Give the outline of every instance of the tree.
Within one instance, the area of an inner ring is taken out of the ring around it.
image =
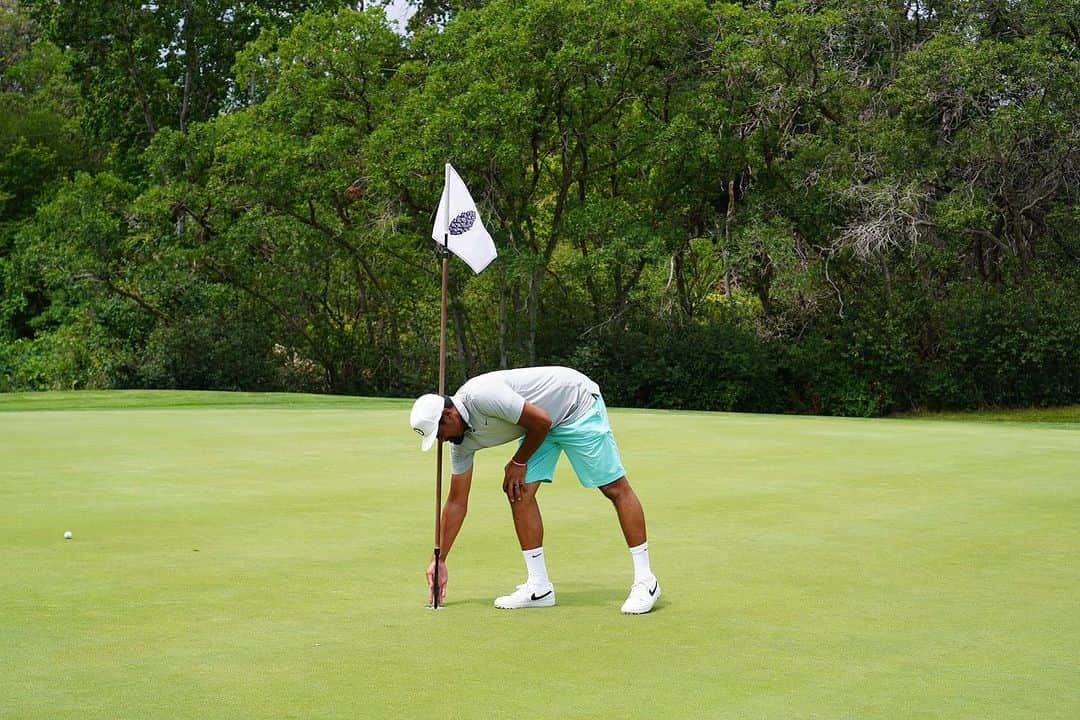
[[[363,141],[386,113],[391,100],[390,85],[402,51],[401,38],[389,28],[381,11],[341,11],[336,14],[309,14],[287,34],[266,33],[237,59],[237,80],[258,102],[224,117],[190,128],[186,135],[170,129],[159,132],[147,155],[156,176],[169,179],[144,193],[139,207],[158,241],[176,246],[202,281],[223,285],[267,317],[278,354],[294,366],[316,365],[321,373],[317,388],[339,392],[389,393],[408,382],[409,355],[402,344],[410,341],[400,318],[410,316],[416,302],[406,279],[393,277],[403,269],[412,273],[411,249],[388,231],[393,219],[383,203],[367,193]]]
[[[613,321],[625,312],[646,269],[665,255],[670,236],[667,200],[657,196],[649,153],[657,135],[692,89],[694,68],[685,62],[696,49],[692,37],[704,43],[705,4],[645,2],[613,4],[581,2],[488,3],[481,9],[459,12],[442,32],[432,29],[418,35],[413,46],[422,63],[409,67],[410,90],[395,113],[371,138],[382,148],[378,166],[388,192],[398,194],[412,213],[428,214],[440,187],[432,170],[448,159],[479,186],[501,254],[495,291],[498,301],[494,326],[475,330],[482,345],[495,349],[498,365],[536,361],[542,351],[537,340],[547,328],[575,332]],[[547,284],[559,299],[543,302]],[[394,142],[408,133],[417,137],[412,144]],[[461,328],[457,344],[469,345]]]
[[[32,320],[46,308],[48,301],[39,274],[34,268],[20,269],[15,254],[15,237],[41,203],[46,202],[60,182],[78,170],[94,166],[95,157],[79,131],[78,93],[67,77],[68,61],[60,49],[41,38],[39,28],[18,3],[5,3],[0,9],[0,345],[33,336]]]
[[[161,0],[151,4],[130,0],[105,3],[57,3],[50,0],[25,0],[27,6],[34,9],[50,40],[73,51],[73,73],[80,81],[86,129],[100,145],[116,144],[129,165],[135,167],[138,152],[145,148],[159,130],[168,127],[185,132],[192,122],[208,120],[237,101],[230,71],[237,53],[264,29],[288,29],[305,10],[341,7],[342,2],[329,0],[264,0],[254,3],[237,3],[226,0]]]

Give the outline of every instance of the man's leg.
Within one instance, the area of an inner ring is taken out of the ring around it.
[[[515,528],[528,574],[527,582],[509,595],[496,598],[494,606],[504,609],[512,609],[536,607],[549,607],[555,604],[554,589],[547,575],[546,565],[543,549],[543,524],[536,496],[542,482],[526,482],[522,498],[510,503]]]
[[[541,482],[529,482],[524,485],[524,492],[521,500],[509,503],[517,536],[522,552],[543,546],[543,524],[536,496]]]
[[[634,581],[629,595],[622,607],[622,612],[630,614],[642,614],[650,611],[660,595],[660,586],[650,568],[646,532],[643,509],[635,493],[624,476],[598,489],[614,504],[634,565]]]
[[[557,435],[563,450],[567,455],[582,485],[586,487],[597,487],[613,504],[634,565],[634,580],[629,597],[622,607],[622,612],[637,614],[649,612],[660,595],[659,585],[649,566],[648,548],[644,513],[638,497],[627,481],[602,398],[596,397],[591,413],[574,422],[551,430],[548,436]]]
[[[643,510],[639,499],[624,475],[617,480],[599,488],[602,493],[612,502],[615,508],[623,534],[628,546],[632,548],[647,542],[646,529]]]

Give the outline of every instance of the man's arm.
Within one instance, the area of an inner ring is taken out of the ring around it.
[[[514,462],[524,465],[546,437],[551,425],[550,416],[540,407],[526,401],[524,405],[520,416],[516,423],[526,430],[525,438],[512,459]]]
[[[443,508],[441,527],[440,547],[442,558],[446,558],[460,530],[467,512],[468,499],[471,486],[473,467],[470,466],[466,471],[460,474],[452,474],[449,493]]]
[[[527,431],[517,451],[505,467],[503,489],[512,503],[523,497],[526,466],[528,460],[544,440],[551,426],[550,416],[542,408],[526,401],[516,423]]]
[[[467,512],[468,498],[471,486],[473,468],[469,467],[464,473],[451,475],[451,483],[447,500],[443,507],[441,522],[439,577],[439,589],[440,605],[444,598],[448,577],[445,565],[446,558],[460,530]],[[427,571],[427,579],[429,590],[429,604],[433,594],[435,561],[433,557]]]

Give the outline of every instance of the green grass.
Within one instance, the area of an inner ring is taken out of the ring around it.
[[[255,409],[260,408],[317,408],[398,407],[401,401],[391,399],[301,394],[201,391],[174,391],[122,390],[118,391],[37,392],[24,392],[0,394],[0,412],[55,410],[69,411],[86,410],[128,410],[142,408],[160,409],[192,408],[204,410],[210,407]]]
[[[653,614],[629,618],[618,613],[632,569],[608,501],[578,486],[567,467],[540,494],[547,530],[545,545],[560,604],[549,610],[495,611],[490,602],[522,580],[523,569],[498,476],[506,451],[480,453],[468,520],[450,558],[449,606],[437,613],[424,609],[423,573],[432,544],[433,463],[406,425],[408,401],[176,393],[0,395],[0,716],[9,719],[184,718],[1077,718],[1080,712],[1080,426],[794,417],[612,410],[612,420],[630,478],[647,509],[652,559],[665,593]]]
[[[1080,405],[1058,407],[1015,409],[995,409],[970,412],[928,412],[904,414],[899,417],[933,420],[942,420],[972,422],[1042,423],[1063,424],[1080,423]]]

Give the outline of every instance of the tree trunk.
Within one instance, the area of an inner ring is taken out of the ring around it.
[[[508,362],[507,341],[508,326],[507,319],[507,300],[505,288],[505,270],[500,270],[501,280],[499,291],[499,296],[497,310],[497,324],[499,367],[506,370],[509,366]]]
[[[461,383],[464,383],[475,370],[475,362],[466,340],[466,324],[464,314],[460,303],[455,292],[448,290],[451,295],[448,307],[454,327],[454,338],[455,352],[461,361],[460,367],[461,371]]]
[[[194,41],[194,34],[191,26],[192,22],[193,8],[190,0],[185,5],[183,24],[183,31],[185,59],[185,68],[183,94],[179,120],[179,129],[182,134],[186,134],[187,128],[187,118],[190,107],[194,68],[197,62],[197,51]]]
[[[734,180],[729,180],[727,189],[728,199],[724,224],[725,239],[724,252],[724,290],[726,302],[732,302],[731,289],[731,268],[727,261],[727,251],[730,246],[730,225],[734,210],[735,205],[734,184]]]
[[[536,338],[538,326],[539,284],[539,275],[540,271],[534,269],[530,274],[528,301],[529,329],[527,340],[527,352],[530,365],[536,365]]]

